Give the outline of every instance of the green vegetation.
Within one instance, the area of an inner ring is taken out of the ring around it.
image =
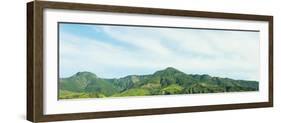
[[[91,98],[119,97],[132,96],[138,96],[161,95],[186,94],[209,93],[235,92],[254,91],[258,91],[258,87],[259,83],[255,81],[235,80],[227,78],[212,77],[208,75],[198,75],[186,74],[180,71],[170,67],[163,70],[155,72],[154,74],[148,75],[132,75],[117,79],[105,79],[97,77],[95,74],[88,72],[79,72],[72,76],[68,78],[61,78],[59,84],[59,99]]]
[[[166,95],[173,94],[181,94],[183,89],[184,89],[184,88],[176,84],[171,84],[173,85],[170,85],[162,89],[161,88],[161,93]]]
[[[116,97],[127,96],[143,96],[150,95],[150,94],[149,90],[145,89],[130,89],[128,90],[114,95],[112,95]]]

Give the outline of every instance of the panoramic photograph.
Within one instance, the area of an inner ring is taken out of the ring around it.
[[[212,29],[173,27],[140,26],[132,25],[89,24],[79,23],[68,23],[60,22],[58,30],[58,41],[59,47],[58,56],[59,60],[58,99],[108,98],[114,98],[112,97],[125,98],[139,96],[161,96],[191,94],[208,94],[219,93],[250,92],[259,91],[259,31],[247,30],[232,30]]]

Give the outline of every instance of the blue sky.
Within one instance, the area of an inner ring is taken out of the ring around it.
[[[173,67],[188,74],[208,74],[212,76],[225,77],[236,79],[255,80],[259,80],[259,32],[242,31],[191,29],[167,28],[144,27],[126,26],[95,25],[85,24],[74,24],[60,23],[59,41],[60,51],[60,73],[61,77],[68,77],[78,72],[85,71],[92,72],[103,78],[116,78],[123,77],[127,75],[136,75],[151,74],[158,70],[162,70],[168,67]]]

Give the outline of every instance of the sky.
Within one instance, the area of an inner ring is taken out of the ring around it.
[[[60,77],[68,77],[73,75],[78,72],[88,71],[94,73],[99,77],[104,78],[118,78],[130,75],[140,75],[153,74],[155,71],[162,70],[168,67],[173,67],[187,74],[208,74],[212,76],[246,80],[259,80],[259,32],[249,31],[214,30],[202,29],[180,28],[170,28],[148,27],[107,25],[87,24],[59,23],[59,63]]]

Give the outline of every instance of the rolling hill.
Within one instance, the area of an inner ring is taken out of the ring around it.
[[[234,92],[254,91],[258,91],[259,83],[256,81],[236,80],[228,78],[212,77],[208,75],[201,75],[187,74],[169,66],[167,69],[161,70],[149,75],[131,75],[124,77],[116,79],[108,79],[100,78],[93,73],[89,72],[79,72],[72,76],[68,78],[61,78],[59,82],[59,99],[89,98],[119,97],[130,96],[138,96],[161,95],[184,94],[211,93]]]

